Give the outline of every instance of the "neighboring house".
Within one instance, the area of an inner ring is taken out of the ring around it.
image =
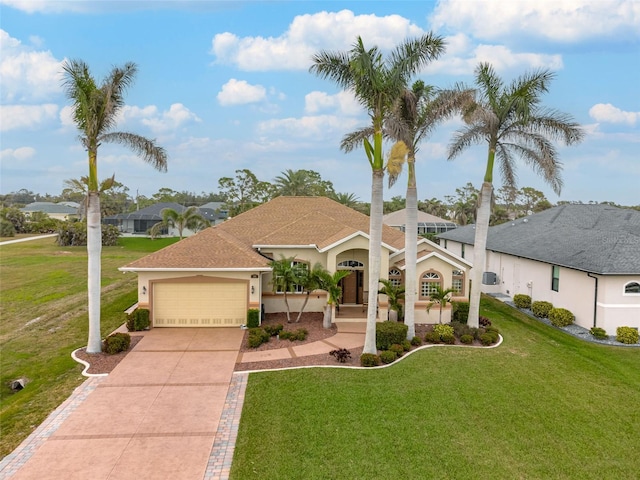
[[[545,211],[489,228],[487,244],[487,260],[484,269],[482,291],[488,293],[500,293],[512,296],[519,293],[530,295],[533,301],[550,301],[554,306],[569,309],[576,317],[575,323],[586,328],[597,326],[606,330],[609,335],[615,334],[617,326],[640,327],[640,211],[603,205],[579,205],[558,206]],[[444,248],[473,262],[474,225],[468,225],[438,236]]]
[[[126,234],[143,235],[147,234],[150,228],[154,225],[162,221],[162,211],[168,208],[181,213],[188,208],[176,203],[166,202],[164,203],[158,203],[134,212],[114,215],[103,218],[102,223],[117,226],[122,233]],[[226,215],[210,208],[198,207],[199,213],[213,224],[223,221]],[[179,231],[175,228],[170,228],[165,234],[171,236],[179,236]],[[183,232],[183,236],[190,236],[195,233],[187,228]]]
[[[430,214],[418,210],[417,214],[418,222],[418,235],[443,233],[453,229],[457,228],[457,224],[449,220],[446,220]],[[403,209],[384,215],[383,219],[383,223],[404,232],[406,231],[406,209]]]
[[[65,221],[79,218],[79,211],[80,205],[76,203],[72,202],[55,203],[49,202],[33,202],[20,209],[27,216],[34,212],[41,212],[48,215],[51,218]]]
[[[291,257],[311,268],[318,262],[331,272],[347,270],[352,273],[342,281],[342,305],[359,305],[366,309],[368,278],[369,217],[325,197],[278,197],[273,200],[120,268],[124,272],[135,272],[138,276],[138,307],[150,309],[153,326],[225,326],[246,324],[247,309],[260,308],[267,313],[285,311],[282,293],[273,293],[270,260]],[[430,292],[437,285],[446,288],[459,285],[459,296],[465,296],[464,286],[470,263],[448,252],[426,239],[418,239],[419,300],[416,307],[416,323],[437,323],[437,313],[425,311]],[[383,240],[380,246],[381,260],[381,276],[397,283],[404,283],[404,233],[383,225]],[[311,295],[305,311],[321,312],[327,303],[326,292],[316,291]],[[299,311],[304,298],[303,291],[288,295],[292,312]],[[388,307],[385,296],[381,295],[378,304],[378,319],[387,319]]]

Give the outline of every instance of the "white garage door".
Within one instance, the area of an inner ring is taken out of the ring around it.
[[[153,323],[155,327],[199,327],[238,326],[246,323],[247,305],[247,286],[243,283],[158,283],[154,285],[153,310]]]

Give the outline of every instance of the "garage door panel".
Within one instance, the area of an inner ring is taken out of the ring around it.
[[[200,327],[237,326],[246,323],[247,299],[247,288],[245,284],[239,283],[159,283],[154,286],[154,306],[153,310],[154,326],[159,327]]]

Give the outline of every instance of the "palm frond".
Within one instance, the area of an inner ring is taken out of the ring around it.
[[[127,132],[111,132],[103,135],[98,140],[102,141],[120,144],[130,148],[146,162],[150,164],[156,169],[163,172],[167,172],[167,155],[165,149],[156,145],[155,140],[151,140],[139,135]]]

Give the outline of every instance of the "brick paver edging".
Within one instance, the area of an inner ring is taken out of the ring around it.
[[[248,377],[248,373],[234,373],[232,377],[227,394],[210,455],[205,472],[204,480],[227,480],[229,477],[238,431]]]
[[[76,388],[72,394],[55,410],[46,418],[44,422],[21,443],[15,450],[0,461],[0,480],[4,480],[13,476],[29,459],[46,440],[53,435],[63,422],[87,397],[106,377],[91,377]]]

